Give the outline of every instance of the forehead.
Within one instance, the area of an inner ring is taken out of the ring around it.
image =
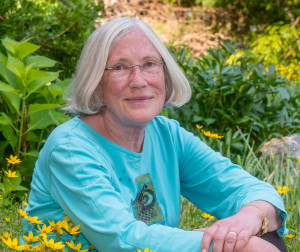
[[[130,61],[141,60],[149,58],[154,58],[161,59],[160,54],[156,48],[150,40],[141,30],[137,28],[133,28],[133,29],[124,35],[117,41],[112,45],[108,58],[107,62],[113,61],[126,60]]]

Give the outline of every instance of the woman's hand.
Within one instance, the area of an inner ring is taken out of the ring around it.
[[[255,235],[260,231],[264,217],[258,209],[254,207],[243,207],[240,211],[233,216],[215,222],[211,227],[194,230],[204,232],[203,238],[201,244],[201,252],[208,252],[211,244],[213,241],[213,252],[236,252],[257,251],[255,250],[246,250],[250,247],[252,248],[257,247],[258,251],[279,251],[272,245],[275,250],[266,250],[262,249],[263,244],[268,245],[270,244]],[[270,226],[269,231],[275,231],[281,224],[276,211],[275,207],[268,203],[263,201],[257,201],[252,203],[254,203],[264,210],[270,222]]]

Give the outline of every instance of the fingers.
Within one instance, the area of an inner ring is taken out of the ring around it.
[[[225,237],[224,244],[224,252],[229,252],[234,251],[234,248],[236,244],[237,240],[238,236],[237,238],[237,233],[233,231],[231,231],[227,233]]]
[[[227,225],[223,222],[217,222],[209,228],[207,228],[203,231],[204,233],[201,244],[201,252],[208,252],[211,244],[213,241],[212,248],[214,252],[225,252],[242,251],[247,244],[251,236],[250,230],[249,232],[248,229],[241,226],[235,223],[235,225]]]

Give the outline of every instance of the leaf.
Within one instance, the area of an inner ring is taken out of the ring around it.
[[[36,51],[41,47],[32,43],[26,42],[28,41],[22,41],[24,42],[20,42],[18,46],[16,48],[16,54],[19,59],[22,60],[28,55]]]
[[[19,115],[20,115],[20,111],[19,111],[21,99],[17,94],[7,92],[3,92],[2,95],[11,112],[16,113]]]
[[[0,82],[0,91],[15,93],[17,93],[17,90],[16,90],[9,85],[1,81]]]
[[[11,72],[17,76],[22,79],[26,79],[26,72],[24,63],[18,59],[10,55],[8,55],[8,58],[7,67]]]
[[[290,99],[290,95],[286,88],[287,87],[279,87],[281,86],[277,87],[277,90],[283,98],[284,99],[288,100]]]
[[[57,126],[65,122],[70,119],[67,115],[60,112],[58,112],[53,109],[49,110],[49,115],[52,119],[52,120]]]
[[[59,107],[61,105],[55,104],[41,104],[35,103],[37,104],[31,104],[29,107],[28,112],[28,116],[37,112],[48,109],[55,108]]]
[[[15,185],[17,186],[13,187],[11,191],[28,191],[28,188],[25,187],[20,185]]]
[[[49,126],[54,124],[53,119],[49,116],[49,112],[41,111],[39,111],[29,116],[29,118],[28,131],[38,129],[43,129],[48,127]]]
[[[5,119],[8,124],[3,124],[6,125],[10,125],[17,133],[18,131],[18,130],[14,125],[11,120],[6,113],[2,112],[0,114],[1,114],[4,119]]]
[[[17,146],[18,139],[16,135],[14,135],[14,133],[11,127],[7,125],[0,125],[0,128],[2,132],[2,134],[9,143],[13,149]]]
[[[57,62],[58,61],[53,60],[43,56],[34,56],[30,55],[24,59],[24,62],[26,66],[31,65],[31,63],[34,68],[39,68],[39,69],[43,68],[54,67]]]
[[[48,83],[58,78],[59,74],[58,72],[43,72],[48,74],[46,76],[35,80],[28,85],[27,90],[28,91],[26,99],[30,94],[31,94],[35,92],[40,88],[47,83]]]

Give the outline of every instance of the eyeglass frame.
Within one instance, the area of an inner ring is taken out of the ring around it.
[[[142,74],[143,73],[144,73],[142,69],[143,69],[143,65],[144,64],[148,61],[152,61],[158,64],[162,64],[164,67],[165,63],[162,59],[162,61],[152,60],[146,60],[142,65],[140,64],[131,65],[127,66],[127,65],[122,63],[125,66],[130,69],[130,71],[128,75],[119,76],[115,76],[111,74],[111,71],[110,74],[111,76],[116,78],[127,77],[131,74],[133,73],[133,68],[137,66],[138,66]],[[110,71],[114,69],[112,68],[116,65],[121,63],[116,63],[118,64],[116,64],[112,67],[105,67],[105,71]],[[160,71],[156,72],[159,73],[159,72]]]

